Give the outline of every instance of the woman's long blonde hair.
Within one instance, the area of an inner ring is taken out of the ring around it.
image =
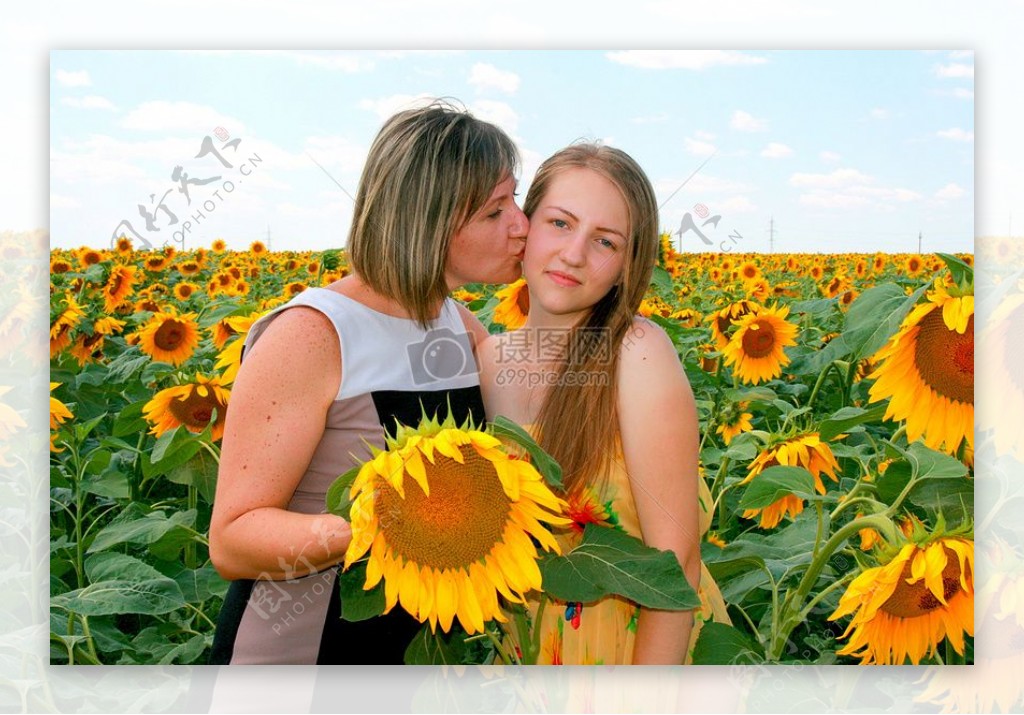
[[[498,183],[517,173],[520,157],[511,139],[500,128],[478,119],[448,102],[438,100],[423,108],[399,112],[386,121],[371,146],[359,184],[347,246],[352,269],[376,292],[397,301],[424,327],[432,317],[430,313],[448,294],[445,270],[451,237],[486,203]]]
[[[610,181],[618,190],[627,208],[629,226],[626,258],[619,281],[591,309],[570,332],[557,379],[547,394],[536,421],[539,442],[562,466],[564,483],[567,493],[582,483],[597,483],[606,476],[618,443],[617,400],[617,370],[622,345],[650,283],[659,245],[658,208],[653,188],[647,176],[633,158],[617,148],[588,143],[573,144],[556,153],[541,165],[530,187],[524,205],[525,214],[531,217],[555,176],[568,169],[581,168],[592,170]],[[608,342],[604,352],[594,344],[595,339]]]

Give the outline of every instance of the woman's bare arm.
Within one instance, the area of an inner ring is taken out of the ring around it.
[[[247,355],[233,386],[227,417],[210,531],[210,556],[217,571],[227,579],[256,578],[282,579],[304,575],[341,562],[351,536],[347,521],[331,514],[304,514],[287,511],[287,505],[308,466],[323,433],[327,411],[336,395],[341,381],[341,359],[337,334],[329,319],[314,309],[295,307],[277,317]]]
[[[624,456],[644,540],[647,545],[675,553],[691,586],[698,588],[700,572],[697,481],[698,475],[698,425],[693,394],[672,343],[661,329],[647,321],[637,321],[623,344],[618,378],[619,382],[618,410]],[[693,622],[693,611],[664,611],[642,608],[638,622],[633,662],[637,664],[681,664],[685,657]]]

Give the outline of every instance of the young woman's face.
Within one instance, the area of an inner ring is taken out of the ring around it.
[[[621,276],[626,258],[628,243],[628,209],[618,189],[601,174],[587,168],[571,168],[554,175],[531,218],[524,260],[524,270],[530,292],[531,313],[536,310],[574,320],[604,297]]]
[[[516,184],[514,177],[509,176],[498,184],[485,204],[453,237],[449,247],[446,270],[446,279],[450,290],[468,283],[512,283],[520,277],[524,245],[529,222],[514,199]]]

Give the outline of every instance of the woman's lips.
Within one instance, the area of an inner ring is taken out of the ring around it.
[[[569,287],[574,287],[580,285],[580,281],[566,274],[556,271],[549,271],[548,276],[556,283],[562,286]]]

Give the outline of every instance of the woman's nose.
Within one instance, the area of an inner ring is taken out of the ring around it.
[[[568,238],[563,244],[560,256],[567,265],[580,266],[585,262],[584,246],[585,242],[585,238],[581,233]]]
[[[509,230],[511,238],[521,238],[526,239],[529,227],[529,221],[524,212],[520,209],[518,205],[513,202],[513,215]]]

